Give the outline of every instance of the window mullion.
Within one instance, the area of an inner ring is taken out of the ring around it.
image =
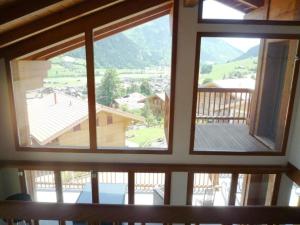
[[[94,65],[94,61],[93,40],[93,30],[89,30],[85,32],[85,38],[86,54],[86,58],[87,80],[87,85],[88,99],[89,121],[90,143],[90,147],[91,151],[96,151],[97,149],[96,118],[96,112],[95,91],[95,86]]]

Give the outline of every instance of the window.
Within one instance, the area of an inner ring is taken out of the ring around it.
[[[54,173],[55,172],[51,171],[30,170],[26,171],[25,170],[26,187],[28,192],[31,196],[33,200],[33,201],[40,202],[57,202],[55,179]]]
[[[99,194],[100,204],[128,204],[128,173],[126,172],[99,172],[98,174],[99,190]]]
[[[289,206],[293,206],[298,207],[300,206],[300,188],[297,184],[293,182],[293,184],[290,196],[289,205]]]
[[[85,40],[90,31],[63,41],[39,51],[14,59],[10,62],[16,118],[18,145],[18,150],[26,150],[39,149],[49,151],[65,151],[72,150],[78,152],[98,151],[105,152],[124,152],[124,150],[143,150],[156,152],[160,150],[170,154],[171,150],[168,141],[171,132],[169,128],[171,100],[169,96],[172,91],[171,82],[172,33],[170,27],[170,15],[166,7],[161,7],[162,12],[158,13],[154,10],[150,21],[144,20],[141,24],[140,15],[137,16],[136,21],[132,24],[132,17],[124,27],[125,20],[118,24],[113,24],[108,36],[107,29],[93,29],[93,39]],[[147,100],[158,97],[159,101],[152,104]],[[93,41],[93,49],[86,46],[91,46]]]
[[[49,56],[40,56],[38,60],[28,59],[22,60],[16,59],[11,62],[11,67],[13,79],[14,95],[15,106],[17,118],[19,145],[23,147],[40,147],[45,148],[76,147],[89,148],[89,121],[87,91],[87,81],[85,51],[85,46],[71,51],[67,51],[59,55],[53,54]]]
[[[240,20],[245,20],[278,21],[300,21],[299,12],[299,0],[290,0],[286,1],[276,0],[269,1],[265,0],[245,1],[240,1],[232,0],[234,1],[220,0],[201,0],[199,6],[200,8],[199,21],[203,20],[212,20],[216,19],[242,21]]]
[[[135,194],[134,196],[135,204],[140,205],[164,205],[165,193],[165,174],[163,173],[135,173]]]
[[[276,177],[276,175],[272,174],[239,174],[238,181],[235,204],[236,206],[259,205],[264,205],[269,206],[272,204],[272,200],[274,189],[274,185]]]
[[[109,125],[113,123],[113,117],[110,115],[108,115],[107,118],[107,125]]]
[[[92,199],[91,178],[91,174],[90,172],[78,171],[65,171],[61,172],[62,187],[63,197],[63,202],[66,203],[92,203]]]
[[[193,153],[218,152],[240,153],[251,154],[256,151],[264,154],[281,153],[285,148],[288,130],[286,126],[287,116],[289,112],[289,102],[293,100],[291,88],[294,84],[294,68],[298,40],[282,39],[272,39],[256,37],[248,37],[244,35],[230,37],[230,34],[223,36],[214,35],[208,37],[199,35],[198,40],[200,47],[198,51],[198,70],[195,75],[194,98],[194,128]]]
[[[195,173],[193,180],[194,180],[193,187],[192,205],[199,206],[227,206],[229,201],[229,196],[231,184],[231,174],[217,174],[199,173]]]
[[[98,38],[97,30],[94,31],[94,53],[96,101],[97,115],[101,113],[110,113],[107,117],[107,123],[101,124],[97,129],[97,146],[101,151],[101,148],[132,149],[144,148],[162,150],[167,150],[168,146],[168,133],[166,132],[164,120],[170,115],[165,113],[165,103],[170,89],[171,75],[171,39],[172,37],[169,24],[169,14],[145,23],[138,26],[102,39]],[[114,134],[114,138],[104,138],[112,133]],[[157,95],[159,96],[160,102],[154,101]]]

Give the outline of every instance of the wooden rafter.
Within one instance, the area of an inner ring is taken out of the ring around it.
[[[29,14],[37,11],[50,6],[54,4],[63,1],[61,0],[42,0],[44,1],[38,0],[32,0],[28,1],[18,1],[15,3],[1,9],[0,12],[1,17],[0,18],[0,25],[4,24],[9,22],[20,18]]]
[[[91,1],[84,1],[68,8],[65,10],[53,13],[40,19],[3,33],[0,36],[0,46],[3,47],[22,39],[24,39],[37,33],[54,27],[60,25],[64,22],[70,21],[72,18],[81,16],[88,13],[92,11],[94,12],[112,4],[116,3],[120,0],[104,0],[98,1],[93,0]]]
[[[169,0],[137,0],[135,1],[124,1],[108,7],[98,12],[93,13],[70,22],[63,24],[59,26],[46,31],[40,33],[34,36],[16,43],[12,45],[5,48],[1,49],[1,53],[9,59],[13,59],[37,50],[57,43],[80,34],[89,29],[93,29],[125,18],[142,12],[143,11],[150,10],[170,2]]]

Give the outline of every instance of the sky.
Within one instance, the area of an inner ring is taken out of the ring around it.
[[[239,19],[239,20],[243,19],[244,15],[244,13],[229,7],[221,3],[214,0],[205,0],[203,4],[203,18],[208,19]],[[254,38],[222,38],[222,40],[223,40],[235,47],[245,52],[249,49],[254,46],[259,45],[260,39]]]

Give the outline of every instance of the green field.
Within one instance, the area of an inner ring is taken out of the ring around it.
[[[130,141],[136,143],[141,147],[145,146],[154,141],[160,138],[164,138],[164,131],[163,127],[150,127],[148,128],[144,128],[136,130],[131,130],[127,132],[127,135],[131,137],[127,139]]]
[[[257,58],[253,57],[237,61],[234,61],[222,64],[217,64],[213,65],[212,71],[210,73],[206,74],[201,74],[200,76],[199,83],[201,83],[206,79],[208,78],[214,80],[221,80],[225,78],[225,76],[227,80],[231,74],[235,72],[239,72],[243,75],[255,74],[257,66]]]

